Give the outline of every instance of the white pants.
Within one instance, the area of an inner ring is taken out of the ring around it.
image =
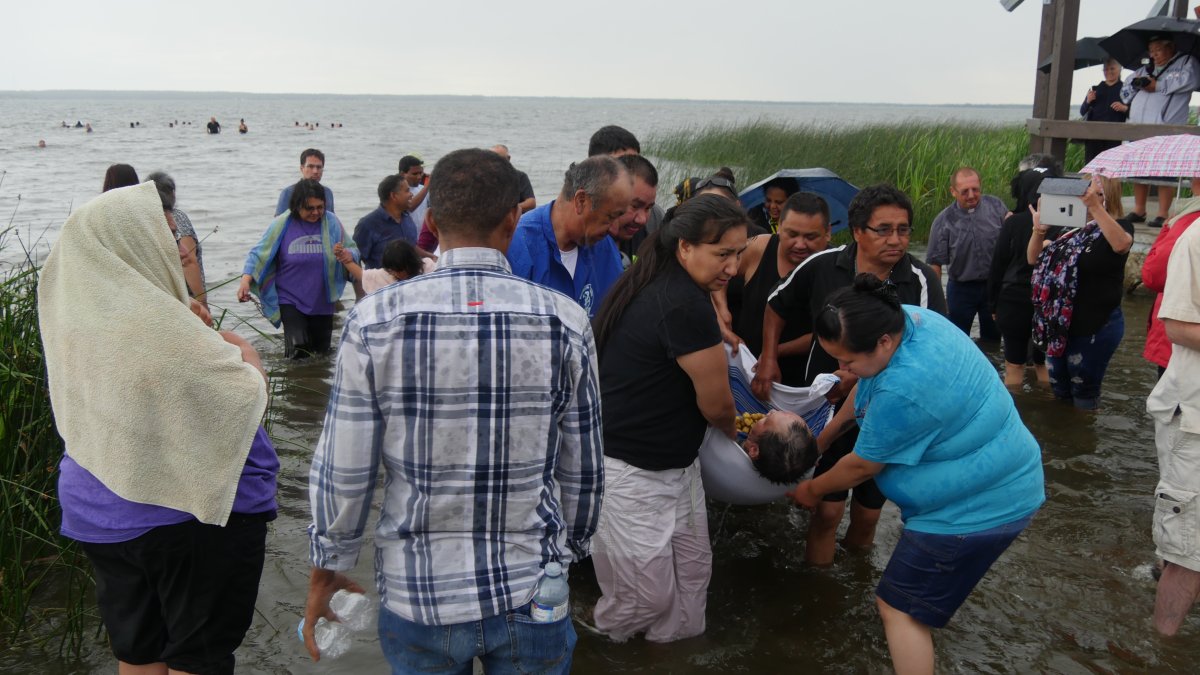
[[[605,494],[598,530],[593,539],[593,556],[596,575],[603,594],[595,609],[595,626],[618,642],[644,630],[648,641],[667,642],[702,634],[705,629],[705,609],[712,562],[704,493],[698,460],[685,469],[654,471],[640,469],[619,460],[605,457]]]

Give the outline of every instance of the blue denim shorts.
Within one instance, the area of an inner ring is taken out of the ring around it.
[[[946,625],[990,567],[1032,520],[1033,515],[980,532],[948,536],[904,529],[876,590],[877,596],[892,607],[933,628],[940,628]]]

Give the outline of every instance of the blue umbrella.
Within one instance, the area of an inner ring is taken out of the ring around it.
[[[795,182],[799,190],[815,193],[823,197],[829,206],[832,231],[837,233],[848,226],[848,205],[859,189],[825,168],[809,168],[807,169],[783,169],[743,190],[739,196],[740,202],[747,211],[761,206],[764,201],[763,186],[772,180],[778,178],[788,178]]]

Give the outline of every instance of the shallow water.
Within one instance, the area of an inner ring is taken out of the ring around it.
[[[141,170],[164,167],[176,173],[182,208],[190,213],[202,236],[219,222],[222,229],[204,244],[210,281],[237,273],[244,252],[265,226],[279,188],[293,178],[299,149],[311,143],[326,150],[330,163],[326,176],[348,221],[368,211],[374,184],[409,146],[433,155],[461,145],[509,141],[519,166],[530,172],[540,199],[546,199],[565,163],[582,155],[591,130],[612,120],[646,131],[699,123],[708,116],[796,118],[826,109],[765,104],[463,99],[369,99],[357,97],[160,97],[128,98],[12,97],[0,97],[0,168],[9,172],[0,189],[0,213],[6,216],[22,193],[18,220],[28,232],[57,227],[69,206],[96,194],[107,163],[128,160]],[[1149,298],[1138,294],[1125,300],[1127,335],[1107,374],[1100,412],[1082,413],[1056,403],[1045,391],[1029,388],[1014,395],[1023,417],[1043,446],[1049,500],[1033,524],[991,571],[948,628],[935,635],[940,672],[1134,673],[1200,671],[1200,612],[1191,617],[1176,640],[1159,639],[1150,624],[1154,593],[1150,523],[1156,472],[1152,424],[1142,409],[1156,370],[1140,357]],[[580,631],[575,673],[888,672],[890,663],[872,592],[899,532],[896,510],[886,509],[873,552],[841,556],[831,569],[815,570],[802,564],[806,514],[782,504],[742,508],[709,503],[715,561],[705,636],[671,645],[651,645],[638,638],[620,646]],[[351,653],[337,661],[312,665],[294,635],[307,584],[307,468],[322,418],[332,369],[331,358],[292,365],[281,360],[279,343],[240,326],[258,345],[277,380],[275,434],[282,463],[279,485],[280,516],[272,528],[254,625],[238,655],[240,673],[378,673],[386,670],[374,639],[364,635]],[[30,651],[0,655],[0,672],[24,674],[110,672],[114,669],[103,642],[89,636],[83,658],[74,661]],[[199,124],[215,113],[229,129],[244,115],[252,134],[206,137],[198,126],[189,131],[165,128],[165,119],[188,116]],[[290,129],[293,118],[342,120],[345,129],[310,133]],[[88,116],[99,129],[92,137],[53,128],[61,120]],[[595,587],[576,574],[573,601],[584,606],[596,598]],[[367,545],[353,577],[370,585],[373,556]],[[246,316],[227,286],[214,294],[214,303]],[[19,122],[30,142],[44,136],[52,146],[41,152],[13,139]],[[513,132],[514,119],[533,120],[539,127]],[[141,119],[143,129],[128,130],[129,119]]]

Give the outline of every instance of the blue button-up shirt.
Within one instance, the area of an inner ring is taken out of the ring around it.
[[[415,246],[417,244],[418,228],[407,212],[403,213],[400,220],[396,220],[381,206],[359,220],[354,231],[353,237],[366,268],[380,268],[384,249],[389,242],[398,239],[404,239]]]
[[[323,429],[312,461],[309,484],[313,523],[309,528],[311,562],[320,569],[347,570],[355,566],[381,464],[387,474],[382,510],[375,531],[377,581],[385,606],[402,618],[427,625],[463,623],[505,613],[530,601],[545,562],[569,562],[586,555],[598,520],[603,485],[602,435],[595,345],[586,313],[567,297],[512,275],[503,255],[492,248],[457,248],[442,253],[438,270],[386,288],[359,301],[348,316],[336,360],[336,369]]]

